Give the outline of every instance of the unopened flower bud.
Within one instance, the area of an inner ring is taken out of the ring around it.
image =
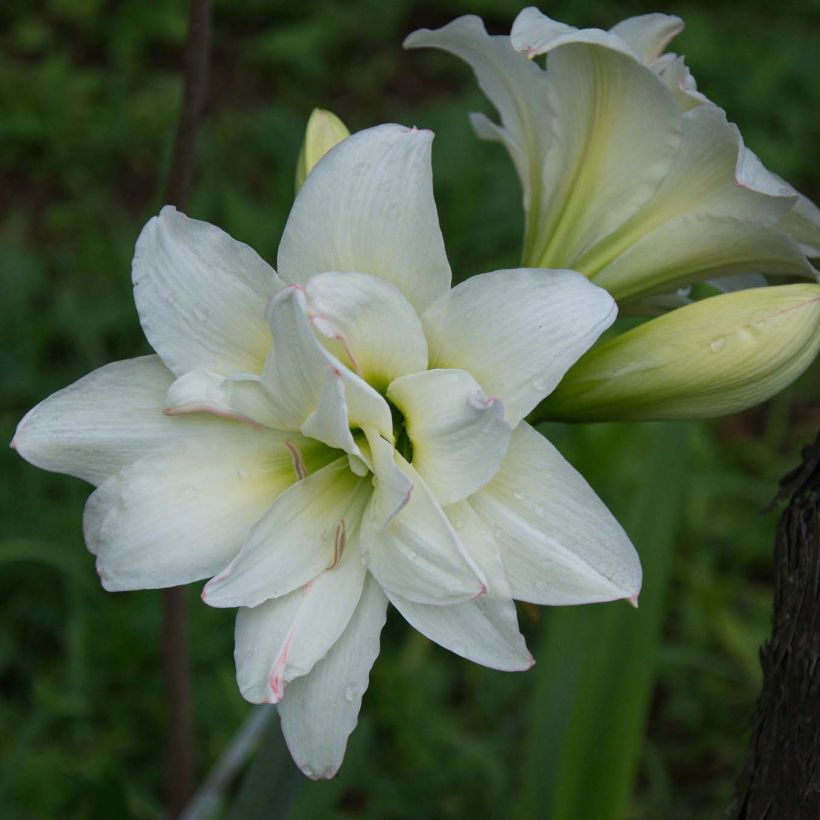
[[[342,121],[332,112],[317,108],[312,111],[307,124],[304,141],[297,162],[295,178],[295,187],[298,192],[312,168],[330,149],[351,134]]]
[[[533,415],[540,420],[593,421],[710,418],[740,411],[764,401],[785,388],[806,370],[820,350],[820,284],[796,284],[727,293],[692,304],[651,320],[595,348],[572,367],[557,388]]]

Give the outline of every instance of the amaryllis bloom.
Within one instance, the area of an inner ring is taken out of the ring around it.
[[[109,364],[43,402],[22,419],[13,444],[37,466],[78,476],[98,485],[85,507],[85,536],[106,590],[165,587],[210,578],[202,597],[213,606],[238,608],[235,657],[240,690],[252,702],[278,702],[286,740],[297,764],[311,778],[335,775],[357,717],[389,602],[418,630],[459,655],[501,670],[526,670],[533,662],[518,628],[513,598],[540,604],[575,604],[638,596],[641,575],[638,558],[626,535],[586,483],[541,435],[522,420],[615,318],[612,296],[572,271],[508,270],[480,275],[454,288],[433,201],[430,159],[431,133],[388,124],[348,137],[319,161],[299,191],[278,250],[278,274],[250,249],[211,225],[188,218],[169,206],[147,224],[138,241],[133,264],[135,299],[143,329],[157,355]]]
[[[552,20],[531,7],[517,17],[510,37],[488,35],[479,17],[462,17],[435,31],[420,30],[406,38],[407,47],[435,47],[457,55],[471,65],[480,85],[501,116],[500,126],[481,114],[472,115],[478,136],[505,144],[522,183],[526,223],[523,259],[525,265],[578,270],[622,301],[636,302],[695,281],[718,279],[721,288],[767,283],[761,274],[781,274],[815,278],[816,272],[806,256],[820,256],[820,211],[767,169],[744,145],[737,127],[726,120],[725,112],[699,93],[681,57],[663,53],[669,40],[683,28],[679,18],[650,14],[623,21],[607,32],[597,29],[575,29]],[[661,305],[674,306],[675,300],[661,299]],[[546,54],[545,68],[535,59]]]

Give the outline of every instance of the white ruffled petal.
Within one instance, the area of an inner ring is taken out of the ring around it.
[[[269,395],[275,413],[288,429],[299,429],[307,422],[311,435],[327,435],[330,447],[350,446],[352,439],[341,442],[344,437],[343,428],[372,427],[388,437],[392,431],[392,422],[388,405],[376,391],[323,347],[311,326],[305,291],[300,285],[282,289],[271,302],[268,315],[273,337],[273,347],[262,372],[262,381]],[[343,392],[335,382],[337,377],[343,385]]]
[[[396,287],[375,277],[357,273],[329,273],[315,276],[305,286],[309,313],[313,326],[326,337],[338,343],[337,357],[373,387],[382,390],[397,377],[427,369],[427,346],[419,318],[412,306]]]
[[[283,491],[296,479],[283,435],[272,431],[257,431],[245,425],[224,423],[223,435],[206,440],[188,441],[153,452],[107,479],[88,499],[84,517],[84,533],[89,550],[97,555],[97,567],[105,588],[112,591],[168,587],[199,580],[218,572],[238,553],[254,524],[260,519]]]
[[[361,549],[368,568],[384,589],[415,602],[441,605],[468,600],[486,591],[485,578],[456,534],[444,513],[416,471],[400,457],[396,455],[396,461],[412,484],[412,490],[405,507],[384,526],[384,505],[371,502],[365,511],[361,527]]]
[[[516,428],[504,463],[493,481],[468,501],[495,536],[514,598],[534,603],[551,605],[578,604],[622,598],[636,599],[641,586],[641,571],[639,559],[625,532],[589,486],[548,441],[524,422]]]
[[[343,634],[326,655],[309,674],[292,682],[278,708],[285,738],[293,759],[305,775],[313,779],[325,779],[333,777],[341,766],[348,738],[356,725],[363,695],[368,685],[369,672],[379,652],[379,637],[386,618],[387,600],[377,583],[370,576],[365,582],[360,601]]]
[[[357,525],[370,492],[366,479],[358,477],[349,470],[347,458],[340,458],[292,486],[280,496],[270,509],[253,528],[236,558],[218,575],[207,584],[202,597],[207,604],[218,607],[255,607],[267,600],[287,594],[315,579],[321,572],[335,565],[347,532],[352,531]]]
[[[504,409],[499,399],[489,399],[474,378],[467,371],[438,369],[401,377],[392,383],[387,392],[388,398],[404,415],[407,433],[413,448],[413,464],[441,506],[448,506],[464,499],[488,482],[496,472],[505,454],[512,428],[504,418]]]
[[[195,369],[207,369],[223,375],[239,372],[259,373],[270,345],[270,334],[264,318],[265,304],[282,284],[274,270],[249,247],[209,223],[188,218],[169,205],[146,224],[137,242],[133,265],[134,296],[146,338],[176,376]]]
[[[354,530],[348,538],[334,567],[323,572],[307,585],[282,597],[267,601],[254,608],[240,608],[237,614],[235,634],[235,657],[238,685],[243,696],[253,703],[279,702],[290,681],[309,673],[335,643],[345,629],[360,599],[366,571],[362,564]]]
[[[278,254],[279,273],[286,282],[304,284],[314,275],[330,271],[357,272],[379,277],[395,285],[419,312],[449,287],[451,275],[439,226],[433,194],[430,155],[432,133],[395,125],[383,125],[359,132],[335,146],[314,167],[297,196],[284,231]]]
[[[605,291],[592,285],[581,275],[572,271],[522,269],[493,272],[470,278],[433,304],[422,317],[428,340],[431,367],[464,369],[474,377],[489,396],[502,399],[506,420],[514,426],[554,388],[568,369],[615,319],[617,310],[611,296]]]
[[[534,662],[519,631],[516,611],[497,545],[490,530],[465,501],[447,508],[447,515],[455,530],[488,579],[488,592],[472,601],[444,606],[425,605],[408,601],[400,596],[389,592],[389,599],[410,624],[432,640],[451,651],[479,664],[504,671],[517,671],[529,669]]]
[[[173,419],[164,414],[166,392],[174,377],[157,356],[146,356],[105,365],[49,397],[27,413],[18,426],[12,445],[27,461],[41,468],[78,477],[97,485],[148,453],[184,439],[209,440],[211,436],[219,436],[226,428],[226,422],[219,419],[199,417]]]

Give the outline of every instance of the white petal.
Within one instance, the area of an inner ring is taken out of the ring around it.
[[[207,369],[225,375],[243,371],[259,373],[270,345],[270,334],[264,319],[265,304],[281,285],[274,270],[249,247],[207,222],[190,219],[169,205],[146,224],[137,242],[132,271],[135,299],[143,329],[149,342],[176,376],[195,369]]]
[[[387,394],[390,401],[403,413],[407,432],[413,447],[413,465],[424,480],[440,505],[447,506],[462,500],[485,485],[499,468],[507,448],[512,427],[504,420],[504,409],[499,399],[489,399],[474,378],[464,370],[448,370],[438,369],[401,377],[391,384]]]
[[[385,589],[419,603],[446,604],[468,600],[486,591],[485,578],[456,534],[444,513],[416,471],[398,455],[397,462],[412,483],[412,491],[405,507],[385,526],[381,526],[384,519],[382,506],[370,503],[364,513],[361,529],[361,549],[369,570]]]
[[[392,380],[405,374],[425,370],[427,366],[427,345],[418,315],[399,290],[389,283],[375,277],[357,273],[331,273],[314,276],[306,285],[309,314],[313,325],[325,336],[338,342],[341,349],[336,356],[376,389],[384,390]]]
[[[738,170],[738,158],[744,151],[737,127],[727,122],[724,112],[714,106],[704,104],[683,115],[683,132],[679,151],[664,180],[646,206],[616,232],[575,261],[579,270],[620,299],[633,298],[640,294],[714,276],[752,271],[809,275],[810,267],[795,244],[776,225],[793,204],[795,198],[754,187],[749,161]]]
[[[514,431],[505,462],[493,481],[468,500],[471,506],[492,530],[504,563],[514,598],[540,604],[576,604],[636,597],[640,589],[641,571],[638,557],[625,532],[580,475],[567,463],[549,442],[525,422]]]
[[[296,479],[282,434],[271,431],[258,432],[246,425],[225,425],[224,435],[203,441],[189,441],[153,452],[106,480],[89,498],[83,519],[87,548],[98,555],[97,566],[105,588],[112,591],[173,586],[205,578],[220,570],[237,554],[254,523],[262,517],[280,493]]]
[[[620,22],[610,29],[610,34],[618,36],[625,40],[646,63],[650,63],[656,60],[665,50],[669,42],[683,30],[685,23],[677,16],[653,13],[628,18]]]
[[[305,775],[314,779],[334,777],[342,762],[348,737],[356,725],[362,697],[368,685],[369,672],[379,652],[379,636],[385,621],[387,601],[382,591],[372,578],[367,578],[360,601],[345,631],[323,660],[318,663],[309,674],[292,682],[278,708],[285,738],[293,759]]]
[[[316,411],[319,415],[308,425],[312,435],[321,435],[326,427],[330,440],[326,443],[335,447],[340,446],[340,423],[345,427],[374,427],[388,437],[392,432],[392,422],[388,405],[378,393],[322,346],[310,324],[304,289],[299,285],[282,289],[271,302],[268,315],[273,337],[273,347],[263,369],[262,381],[269,394],[275,412],[288,429],[299,429]],[[343,396],[332,381],[329,376],[336,376],[344,382]],[[343,406],[339,406],[340,398],[344,399]],[[346,423],[339,420],[346,415]]]
[[[680,116],[674,99],[652,71],[623,50],[619,38],[589,29],[557,39],[551,46],[547,60],[548,89],[545,102],[549,106],[551,139],[540,182],[546,199],[538,222],[528,240],[525,259],[539,266],[578,269],[575,260],[592,245],[621,226],[648,201],[668,171],[678,149],[681,130]]]
[[[200,439],[222,434],[228,424],[220,419],[202,418],[172,419],[163,414],[166,392],[174,377],[157,356],[146,356],[105,365],[41,402],[26,415],[19,424],[12,445],[29,462],[44,469],[70,474],[98,485],[130,463],[169,443],[189,438]]]
[[[470,15],[459,18],[436,30],[421,29],[408,36],[403,43],[406,48],[434,47],[452,53],[469,63],[476,75],[479,85],[501,116],[503,127],[493,126],[486,118],[478,117],[479,136],[503,141],[509,152],[522,183],[524,206],[528,221],[528,233],[536,228],[540,217],[542,193],[540,174],[550,142],[549,121],[550,114],[546,102],[547,75],[535,64],[524,58],[514,50],[508,37],[487,35],[480,17]]]
[[[317,407],[306,419],[300,428],[305,436],[317,439],[334,448],[343,450],[354,456],[359,454],[350,429],[345,394],[344,377],[339,369],[327,369],[325,380]]]
[[[287,685],[296,678],[308,674],[317,662],[322,659],[344,631],[360,599],[366,572],[362,564],[354,530],[341,553],[336,566],[322,573],[304,587],[279,598],[267,601],[252,609],[241,607],[237,614],[235,637],[235,657],[238,684],[243,696],[249,701],[259,703],[279,702]]]
[[[516,611],[497,546],[489,529],[465,501],[449,508],[446,513],[453,526],[488,579],[489,585],[488,593],[472,601],[444,606],[434,606],[410,602],[393,593],[388,593],[389,599],[410,624],[432,640],[459,655],[486,666],[504,671],[528,670],[534,662],[519,631]]]
[[[529,58],[542,54],[555,39],[569,33],[577,32],[577,28],[553,20],[534,7],[527,7],[521,11],[515,19],[510,34],[510,41],[515,50],[523,53]]]
[[[238,374],[226,377],[207,370],[196,370],[185,374],[174,381],[167,390],[165,414],[172,416],[185,415],[193,413],[207,413],[248,423],[280,429],[283,425],[277,415],[259,377],[251,374]]]
[[[378,532],[388,525],[409,502],[413,489],[413,484],[396,462],[396,454],[393,446],[372,430],[367,430],[366,434],[370,452],[370,459],[374,475],[372,496],[369,505],[369,514],[372,528]]]
[[[430,155],[432,133],[395,125],[383,125],[359,132],[334,147],[317,163],[297,195],[279,247],[278,264],[282,278],[289,283],[305,283],[313,275],[329,271],[366,273],[386,280],[398,287],[418,312],[449,288],[451,275],[439,226],[433,194]]]
[[[337,544],[341,536],[355,528],[369,494],[368,482],[350,472],[347,458],[340,458],[287,489],[254,527],[240,552],[229,566],[207,584],[202,597],[207,604],[218,607],[246,606],[254,607],[271,598],[278,597],[305,585],[326,569],[334,565],[337,559]]]
[[[487,394],[502,399],[506,420],[514,426],[544,397],[552,391],[567,370],[614,320],[617,310],[612,298],[604,290],[595,288],[581,275],[571,271],[522,269],[493,272],[470,278],[432,305],[423,317],[429,348],[431,367],[464,369],[475,378]]]

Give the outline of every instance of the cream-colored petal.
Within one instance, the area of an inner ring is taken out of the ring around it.
[[[191,219],[169,205],[146,224],[137,242],[132,271],[135,301],[146,337],[171,371],[178,375],[197,369],[206,369],[224,375],[240,372],[259,373],[270,345],[270,335],[264,316],[266,303],[282,284],[275,272],[249,247],[209,223]]]
[[[216,418],[194,417],[173,419],[164,414],[166,392],[174,377],[157,356],[146,356],[105,365],[49,397],[32,409],[19,423],[12,445],[26,461],[44,469],[73,475],[97,485],[148,453],[184,439],[207,441],[222,434],[229,423]]]
[[[338,357],[369,384],[383,391],[391,381],[400,376],[427,369],[427,345],[419,318],[412,306],[397,288],[384,280],[360,273],[328,273],[315,276],[305,286],[309,314],[313,326],[324,336],[337,342],[340,347]]]
[[[398,455],[396,461],[413,486],[407,505],[384,526],[384,506],[371,502],[365,511],[361,527],[361,548],[367,567],[384,589],[413,601],[441,605],[468,600],[486,591],[485,578],[453,529],[446,516],[417,472]]]
[[[366,431],[373,473],[373,491],[368,510],[372,529],[376,532],[382,531],[409,502],[413,488],[411,481],[397,463],[394,447],[371,429]]]
[[[241,607],[237,614],[235,634],[235,658],[238,684],[243,697],[254,703],[267,703],[280,701],[288,684],[311,671],[337,641],[346,627],[360,599],[366,572],[362,564],[354,530],[344,539],[336,566],[323,572],[307,585],[282,597],[267,601],[252,609]]]
[[[217,576],[206,585],[203,595],[204,602],[216,607],[257,606],[267,600],[287,594],[311,581],[336,562],[339,542],[359,521],[370,490],[366,480],[349,471],[347,457],[337,460],[288,488],[253,528],[236,558]]]
[[[255,523],[260,520],[282,491],[296,479],[284,436],[273,431],[259,431],[242,424],[226,424],[223,436],[185,442],[154,451],[107,479],[88,499],[84,517],[84,533],[89,550],[97,555],[97,567],[105,588],[113,591],[174,586],[205,578],[220,570],[237,554]]]
[[[504,127],[495,126],[482,116],[472,118],[480,137],[503,142],[509,152],[522,183],[524,208],[527,216],[527,236],[536,231],[540,218],[543,196],[541,172],[550,143],[550,112],[547,103],[547,81],[545,73],[534,63],[524,58],[514,50],[508,37],[488,35],[480,18],[468,14],[436,30],[421,29],[410,34],[403,43],[406,48],[437,48],[451,53],[466,61],[474,71],[480,87],[498,111]]]
[[[462,500],[487,483],[497,471],[505,454],[512,428],[504,417],[504,409],[500,400],[488,398],[474,378],[464,370],[438,369],[401,377],[390,384],[387,397],[404,415],[406,429],[413,448],[413,464],[441,506],[447,506]]]
[[[308,675],[298,678],[291,683],[278,707],[284,735],[293,759],[305,775],[313,779],[327,779],[335,776],[343,760],[348,737],[356,725],[362,697],[368,685],[369,672],[379,652],[379,637],[386,618],[387,599],[373,578],[369,577],[365,582],[361,598],[342,636]]]
[[[504,463],[492,482],[469,499],[470,505],[492,531],[504,564],[513,597],[533,603],[555,605],[588,603],[622,598],[635,599],[640,591],[641,571],[639,559],[625,532],[590,487],[547,440],[523,421],[515,430]]]
[[[185,374],[174,381],[167,389],[165,415],[173,416],[206,413],[247,423],[280,429],[285,426],[275,412],[259,376],[248,374],[236,374],[228,377],[206,370],[196,370]]]
[[[389,599],[412,626],[440,645],[474,662],[503,671],[517,671],[529,669],[534,663],[518,627],[517,615],[498,548],[490,530],[465,501],[447,508],[447,516],[459,536],[488,579],[488,593],[471,601],[445,606],[435,606],[415,603],[389,592]]]
[[[567,370],[615,319],[617,310],[609,293],[593,286],[580,274],[570,271],[521,269],[493,272],[468,279],[432,305],[422,317],[428,341],[431,368],[460,368],[471,374],[489,396],[501,398],[507,421],[513,426],[553,389]]]
[[[449,287],[451,275],[439,226],[433,194],[430,156],[433,133],[394,125],[383,125],[356,133],[329,151],[314,167],[297,196],[284,231],[278,254],[279,273],[286,282],[305,284],[313,275],[329,271],[358,272],[381,278],[395,285],[419,312]]]
[[[680,33],[684,27],[683,21],[678,16],[654,13],[627,18],[609,29],[609,33],[617,36],[626,41],[641,58],[647,64],[654,62],[665,50],[670,41]]]
[[[338,447],[342,427],[374,427],[388,437],[392,434],[392,422],[388,405],[376,391],[322,346],[311,326],[305,291],[300,285],[282,289],[271,302],[268,315],[273,337],[273,347],[262,372],[262,382],[269,394],[274,411],[289,429],[299,429],[307,422],[312,435],[320,435],[328,424],[329,446]],[[345,389],[340,392],[332,377],[339,377]],[[316,411],[318,416],[308,421]],[[343,406],[338,405],[343,398]]]

